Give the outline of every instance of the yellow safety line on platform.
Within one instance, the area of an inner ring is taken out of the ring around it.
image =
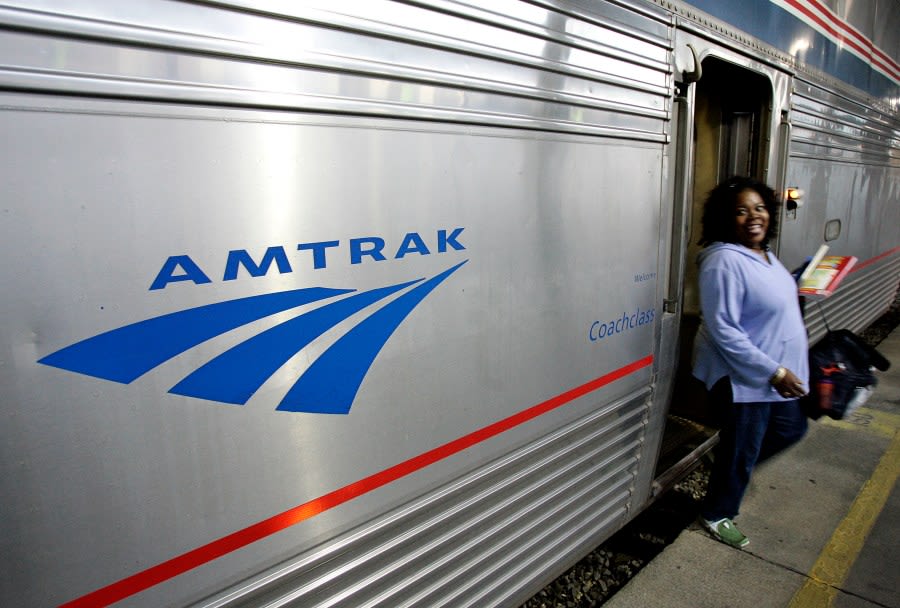
[[[860,552],[869,533],[885,504],[900,473],[900,431],[894,426],[893,438],[872,475],[859,492],[847,515],[836,529],[828,543],[813,566],[804,585],[793,597],[788,608],[829,608]],[[896,415],[888,415],[898,419]]]

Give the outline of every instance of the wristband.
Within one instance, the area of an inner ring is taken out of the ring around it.
[[[773,386],[779,382],[786,376],[787,372],[786,368],[780,366],[771,378],[770,382]]]

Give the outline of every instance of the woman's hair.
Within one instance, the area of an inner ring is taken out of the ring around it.
[[[738,194],[746,190],[753,190],[761,197],[769,214],[768,228],[764,239],[761,244],[763,248],[767,248],[770,239],[777,235],[778,204],[775,191],[760,181],[747,177],[731,177],[717,185],[709,194],[704,205],[702,220],[702,233],[698,244],[706,246],[714,242],[737,243],[735,224],[735,215]]]

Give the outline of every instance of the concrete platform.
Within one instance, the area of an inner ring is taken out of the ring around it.
[[[811,420],[809,435],[798,445],[759,468],[754,476],[736,522],[752,542],[743,550],[734,549],[711,538],[696,525],[681,533],[678,538],[603,606],[610,608],[900,608],[900,486],[896,483],[900,466],[900,330],[895,330],[877,349],[893,363],[890,371],[878,374],[880,384],[870,401],[847,421]]]

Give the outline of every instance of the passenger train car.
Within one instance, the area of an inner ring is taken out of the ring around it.
[[[749,174],[804,196],[783,206],[777,252],[792,268],[823,244],[861,261],[835,294],[808,312],[813,340],[829,325],[859,330],[891,304],[900,277],[900,7],[889,0],[855,3],[838,0],[657,0],[284,0],[6,0],[0,4],[0,131],[3,135],[0,330],[0,556],[0,604],[7,606],[297,606],[310,607],[516,606],[640,512],[659,492],[665,426],[682,401],[675,389],[697,320],[695,269],[698,205],[715,182],[733,173]]]

